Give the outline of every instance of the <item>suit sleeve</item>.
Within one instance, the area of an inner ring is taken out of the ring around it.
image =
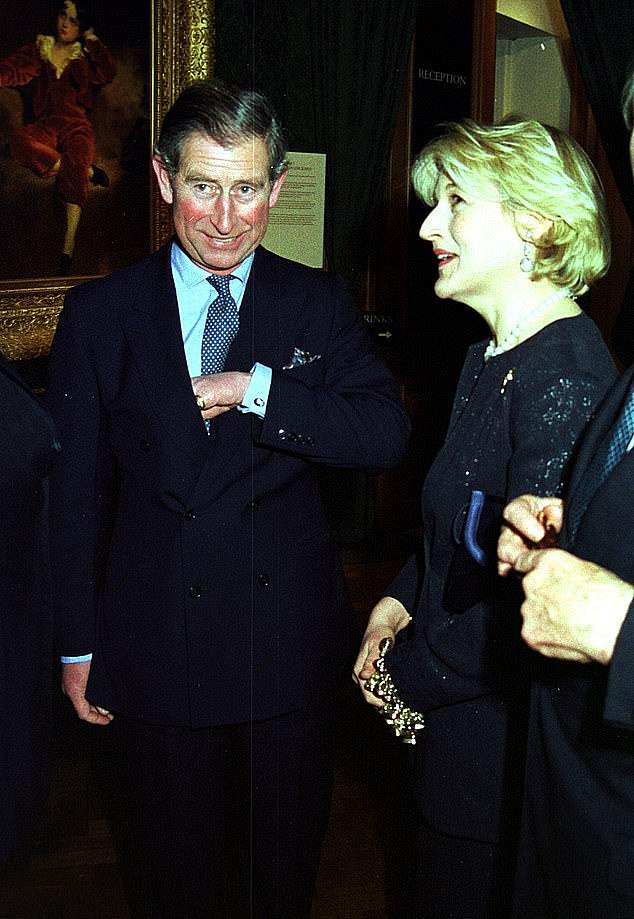
[[[385,590],[384,595],[396,599],[403,605],[410,615],[414,615],[421,586],[424,562],[414,553],[407,561],[399,573]]]
[[[629,609],[617,641],[612,661],[610,665],[604,712],[604,719],[617,727],[634,730],[634,602]]]
[[[576,444],[616,376],[616,371],[602,375],[586,370],[573,373],[559,370],[540,370],[527,367],[521,374],[517,382],[511,408],[510,431],[512,458],[509,469],[507,500],[528,493],[546,496],[561,494],[567,480],[569,464]]]
[[[0,61],[0,87],[19,87],[27,84],[41,73],[42,61],[35,44],[29,44],[20,48],[12,54]]]
[[[90,79],[93,84],[97,86],[106,85],[113,81],[116,74],[116,66],[108,48],[94,35],[89,35],[84,43],[84,51],[86,59],[90,66]]]
[[[104,524],[103,513],[108,494],[106,466],[102,450],[103,434],[98,384],[79,316],[71,297],[67,296],[57,329],[50,358],[47,403],[59,432],[63,461],[56,464],[51,477],[50,507],[51,511],[51,543],[57,649],[62,653],[90,652],[94,649],[95,604],[98,569],[98,547]]]
[[[330,277],[324,284],[323,301],[312,304],[316,313],[315,323],[325,325],[326,334],[321,336],[320,353],[313,366],[291,370],[274,369],[266,414],[259,443],[290,452],[318,463],[369,471],[380,471],[396,466],[404,454],[411,425],[401,402],[397,385],[381,359],[374,352],[360,314],[350,304],[341,279]]]

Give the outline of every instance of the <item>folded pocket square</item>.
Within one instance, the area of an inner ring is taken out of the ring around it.
[[[309,352],[295,347],[289,363],[283,365],[282,370],[288,370],[311,363],[321,358],[321,354],[312,354]]]

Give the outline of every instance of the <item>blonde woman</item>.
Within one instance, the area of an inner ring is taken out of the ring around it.
[[[495,576],[495,540],[502,503],[521,493],[558,494],[576,440],[616,373],[597,328],[578,306],[575,298],[606,272],[609,262],[609,239],[602,192],[590,161],[567,135],[532,121],[490,127],[466,121],[451,124],[419,154],[413,169],[413,186],[430,208],[419,235],[432,245],[438,262],[437,297],[469,304],[489,324],[491,336],[469,350],[458,386],[446,440],[428,474],[423,491],[424,544],[420,554],[409,561],[372,612],[353,673],[370,705],[396,707],[398,727],[401,704],[424,715],[403,729],[413,735],[418,855],[414,913],[426,919],[488,919],[507,915],[525,737],[526,681],[531,662],[520,638],[517,586]],[[396,643],[375,670],[383,639]]]

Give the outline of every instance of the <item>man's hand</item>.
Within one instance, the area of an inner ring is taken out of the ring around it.
[[[192,378],[192,388],[200,408],[203,420],[209,420],[242,404],[243,398],[251,379],[251,373],[233,371],[214,374],[203,375]]]
[[[113,720],[113,715],[104,709],[93,705],[86,698],[85,694],[90,668],[90,661],[85,662],[65,664],[62,665],[62,691],[71,701],[77,715],[80,719],[94,724],[103,725],[109,724]]]
[[[373,694],[366,691],[363,684],[375,671],[375,663],[379,656],[379,647],[382,640],[387,637],[394,641],[397,634],[410,623],[411,618],[404,606],[397,600],[391,597],[383,597],[372,610],[353,669],[352,680],[358,684],[365,699],[368,703],[376,707],[382,707],[384,703]]]
[[[612,658],[616,641],[634,595],[634,585],[626,583],[610,572],[589,561],[582,560],[567,552],[550,548],[525,551],[517,557],[513,566],[515,571],[524,575],[522,583],[526,597],[520,610],[524,621],[521,635],[529,646],[545,656],[585,663],[594,661],[607,665]]]
[[[563,519],[563,504],[561,499],[553,497],[544,498],[531,495],[522,495],[509,503],[504,510],[503,515],[504,522],[498,544],[498,571],[501,576],[506,576],[514,569],[517,558],[529,549],[534,548],[547,539],[554,540],[554,536],[561,531]]]

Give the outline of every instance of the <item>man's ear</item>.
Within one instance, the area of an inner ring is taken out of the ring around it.
[[[288,169],[286,169],[274,180],[269,197],[269,206],[272,207],[276,204],[282,187],[288,174]]]
[[[161,196],[165,203],[169,204],[173,204],[173,191],[172,187],[171,176],[164,163],[158,155],[152,156],[152,164],[158,183]]]

